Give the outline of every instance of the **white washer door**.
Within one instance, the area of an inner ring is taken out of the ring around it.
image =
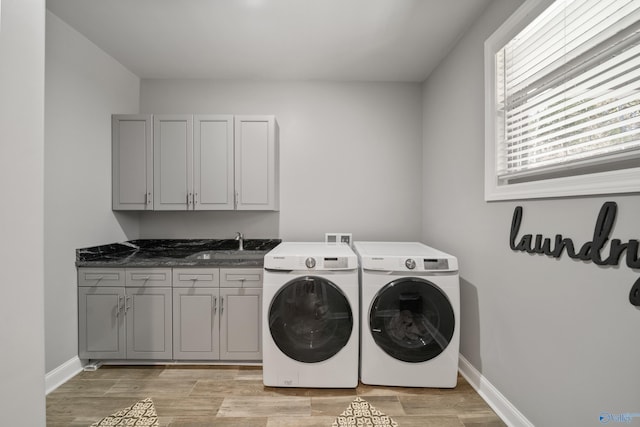
[[[351,308],[347,299],[338,286],[325,278],[312,276],[304,276],[291,280],[280,289],[271,302],[268,314],[269,330],[274,341],[278,348],[290,358],[300,362],[309,363],[314,363],[326,360],[338,353],[348,343],[353,327],[353,317]]]
[[[431,282],[420,278],[403,278],[391,282],[384,286],[374,298],[369,313],[369,321],[370,331],[377,345],[390,356],[401,361],[416,363],[423,362],[434,358],[444,351],[453,337],[455,326],[455,317],[452,305],[443,291]]]

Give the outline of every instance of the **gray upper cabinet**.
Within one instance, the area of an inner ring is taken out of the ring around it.
[[[230,210],[234,209],[233,198],[233,116],[199,115],[155,115],[154,120],[154,166],[155,210]]]
[[[207,115],[195,115],[194,119],[193,144],[193,210],[234,210],[234,139],[233,116]]]
[[[175,114],[171,115],[113,115],[113,210],[279,210],[278,126],[274,116],[192,115]]]
[[[154,151],[154,210],[188,210],[191,206],[193,194],[192,185],[193,162],[192,158],[193,142],[192,134],[193,130],[193,119],[191,115],[155,115],[154,120],[153,147]]]
[[[112,210],[153,210],[153,144],[152,115],[112,115]]]
[[[273,116],[235,116],[235,172],[236,210],[279,210],[279,161],[278,144],[279,132],[277,123]]]

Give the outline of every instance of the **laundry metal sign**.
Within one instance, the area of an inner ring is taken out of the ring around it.
[[[597,265],[619,265],[621,257],[625,254],[626,265],[633,269],[640,269],[640,260],[638,256],[639,241],[632,239],[625,243],[618,239],[610,239],[610,235],[614,225],[617,213],[617,204],[613,202],[605,202],[601,208],[596,221],[592,240],[585,242],[579,249],[570,238],[566,238],[559,234],[555,235],[553,239],[539,234],[524,234],[518,241],[518,236],[523,216],[523,207],[517,206],[514,210],[510,233],[510,248],[515,251],[546,255],[551,257],[558,258],[565,252],[570,258],[585,261],[591,261]],[[640,308],[640,278],[632,286],[629,296],[630,303]],[[608,242],[608,254],[603,253]]]

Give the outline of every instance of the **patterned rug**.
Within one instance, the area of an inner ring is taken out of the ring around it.
[[[398,425],[394,420],[371,405],[366,401],[358,396],[347,408],[343,413],[339,415],[333,423],[331,427],[358,427],[362,426],[371,427],[386,426],[397,427]]]
[[[158,420],[155,408],[151,398],[147,398],[138,402],[137,402],[131,406],[121,410],[91,425],[90,427],[115,426],[134,426],[155,427],[159,426]]]

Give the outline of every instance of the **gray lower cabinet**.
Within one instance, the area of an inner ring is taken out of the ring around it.
[[[126,355],[125,325],[123,303],[125,296],[124,287],[111,287],[96,286],[92,287],[78,287],[79,303],[79,358],[84,359],[124,359]]]
[[[219,342],[219,323],[218,310],[219,288],[173,288],[173,309],[174,358],[178,360],[216,360],[220,359]]]
[[[79,343],[79,358],[84,359],[149,359],[172,360],[172,318],[171,269],[82,269],[78,271]]]
[[[174,359],[182,360],[260,361],[262,357],[261,345],[262,269],[231,269],[173,268],[173,315]],[[246,289],[243,285],[254,286]]]
[[[262,288],[220,288],[221,305],[220,336],[220,359],[225,360],[241,360],[245,361],[262,359],[261,330]]]
[[[260,361],[262,357],[261,339],[262,281],[262,269],[206,268],[78,268],[79,325],[79,357],[83,359],[128,360]]]
[[[220,359],[219,342],[219,268],[173,268],[173,336],[174,358],[178,360],[216,360]]]
[[[126,288],[126,328],[127,334],[126,359],[172,359],[172,301],[171,288],[149,287],[142,287],[138,288]]]
[[[235,360],[262,360],[262,291],[263,269],[220,268],[220,277],[221,316],[220,325],[220,359]]]

